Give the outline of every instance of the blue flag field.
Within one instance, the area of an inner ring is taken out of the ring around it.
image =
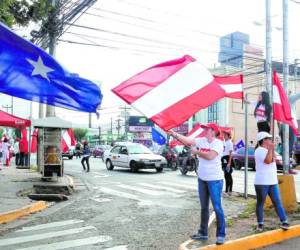
[[[94,83],[69,72],[60,65],[54,58],[38,47],[30,42],[17,35],[0,22],[0,92],[17,97],[32,101],[73,110],[94,113],[98,107],[99,109],[102,99],[101,89]]]

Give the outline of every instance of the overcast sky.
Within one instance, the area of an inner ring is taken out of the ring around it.
[[[99,30],[92,30],[72,26],[60,39],[71,41],[98,45],[94,46],[80,45],[60,42],[57,48],[57,60],[70,71],[77,73],[84,77],[101,83],[101,89],[104,96],[100,120],[93,119],[93,125],[107,123],[111,118],[116,119],[119,111],[117,106],[124,103],[110,92],[110,89],[142,70],[155,64],[188,54],[190,54],[209,68],[216,64],[219,50],[219,37],[235,31],[243,32],[250,35],[250,43],[264,49],[265,41],[265,28],[264,24],[265,12],[265,1],[261,0],[181,0],[100,0],[91,8],[75,24],[94,28]],[[300,5],[289,0],[289,15],[290,61],[300,57],[299,27],[300,19]],[[278,29],[282,28],[282,0],[272,0],[273,50],[273,59],[282,61],[282,32]],[[87,115],[79,112],[57,111],[60,116],[78,123],[88,123]],[[255,25],[254,22],[263,24],[261,26]]]

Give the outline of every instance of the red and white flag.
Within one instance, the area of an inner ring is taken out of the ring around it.
[[[156,65],[145,70],[125,81],[111,90],[122,99],[151,120],[164,130],[168,130],[181,124],[191,117],[195,113],[211,105],[220,99],[228,95],[233,94],[230,89],[226,93],[226,87],[217,80],[205,67],[190,56],[187,55],[181,58],[169,61]]]
[[[204,135],[204,129],[202,128],[200,123],[196,123],[193,128],[188,134],[187,137],[195,139],[193,138],[196,138],[203,137]]]
[[[276,71],[274,71],[273,74],[273,112],[274,120],[276,120],[286,124],[290,126],[293,130],[296,135],[298,134],[298,127],[296,119],[293,117],[289,101],[277,75]]]
[[[70,128],[64,132],[63,135],[61,142],[62,152],[67,152],[71,146],[75,146],[76,144],[76,142],[72,129]]]
[[[231,98],[238,99],[242,99],[244,98],[243,91],[243,75],[231,76],[217,76],[215,75],[214,77],[215,79],[224,90],[226,94],[225,96]]]

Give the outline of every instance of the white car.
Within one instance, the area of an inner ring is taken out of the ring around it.
[[[111,149],[104,152],[104,161],[108,170],[113,170],[115,166],[119,167],[130,168],[134,173],[140,169],[156,169],[157,172],[162,172],[164,167],[168,164],[165,158],[159,155],[155,154],[145,146],[137,143],[131,143],[127,142],[125,143],[121,143],[115,146]]]

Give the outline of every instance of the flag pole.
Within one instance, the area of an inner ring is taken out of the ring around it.
[[[247,199],[248,197],[248,162],[248,104],[249,103],[245,102],[245,118],[244,116],[245,124],[245,135],[244,133],[245,139],[245,161],[244,178],[244,198]],[[245,99],[248,100],[248,95],[246,92],[245,97]]]

